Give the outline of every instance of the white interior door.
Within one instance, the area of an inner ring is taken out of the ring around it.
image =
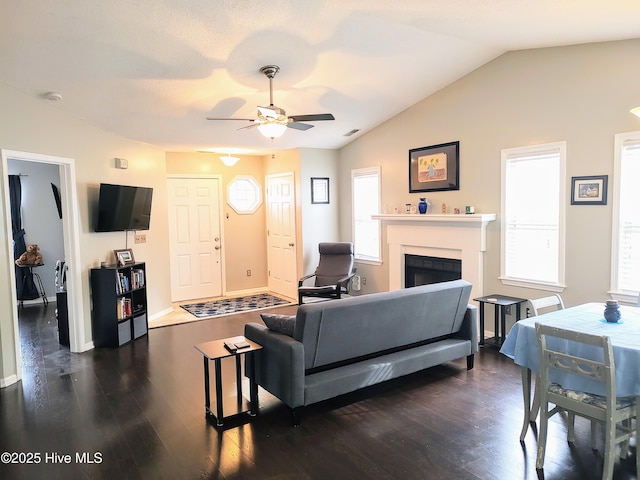
[[[295,202],[294,173],[266,176],[267,193],[266,197],[267,205],[267,231],[268,265],[269,272],[268,281],[268,286],[271,291],[292,298],[297,298],[297,283],[298,277],[297,272]]]
[[[171,284],[172,302],[218,296],[222,295],[222,283],[220,213],[220,201],[219,197],[220,187],[218,178],[169,178],[168,184]]]

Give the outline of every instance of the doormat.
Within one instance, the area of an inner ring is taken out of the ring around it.
[[[193,304],[181,305],[182,308],[191,314],[199,318],[205,318],[220,315],[225,315],[244,311],[268,308],[276,306],[293,304],[291,302],[270,294],[265,293],[254,295],[232,298]]]

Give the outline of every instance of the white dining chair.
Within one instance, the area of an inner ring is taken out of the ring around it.
[[[564,309],[564,302],[559,294],[553,294],[548,296],[535,299],[529,299],[526,306],[529,310],[529,316],[537,316],[542,313],[546,313],[547,310],[560,310]]]
[[[582,333],[536,323],[536,331],[541,351],[540,362],[540,429],[536,462],[536,469],[542,469],[544,464],[549,418],[558,412],[565,411],[570,415],[568,441],[573,443],[573,419],[575,415],[584,417],[592,420],[592,448],[595,448],[595,422],[605,425],[605,441],[603,479],[611,479],[616,458],[616,444],[622,444],[622,457],[627,455],[629,440],[633,435],[640,439],[640,422],[635,422],[636,428],[634,432],[631,420],[636,417],[636,408],[635,397],[616,398],[615,366],[612,347],[609,337]],[[549,381],[551,371],[558,371],[573,377],[581,377],[601,383],[606,394],[602,396],[564,388],[562,385]],[[604,359],[597,361],[566,353],[562,350],[570,343],[581,343],[580,352],[597,352],[596,358]],[[636,456],[637,467],[640,472],[640,456]],[[549,404],[556,405],[550,411]]]
[[[528,299],[526,306],[527,317],[535,316],[555,310],[564,310],[564,303],[561,296],[558,294],[553,294],[551,295],[534,299]],[[534,422],[537,417],[539,408],[539,397],[538,392],[539,376],[536,376],[536,383],[535,392],[533,396],[533,401],[530,409],[529,418],[524,418],[523,428],[521,434],[520,441],[523,442],[527,431],[529,422]]]

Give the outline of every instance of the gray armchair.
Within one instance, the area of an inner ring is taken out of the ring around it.
[[[341,298],[342,294],[347,294],[349,290],[351,278],[355,275],[356,270],[354,266],[354,250],[352,242],[340,242],[332,243],[326,242],[319,244],[319,249],[320,257],[318,266],[313,274],[307,275],[303,277],[299,280],[298,292],[298,303],[303,305],[303,297],[314,297],[318,298],[337,299]],[[314,285],[304,285],[304,282],[315,277]]]

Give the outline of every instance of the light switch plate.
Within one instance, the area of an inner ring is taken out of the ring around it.
[[[115,158],[115,162],[116,168],[121,169],[127,169],[128,167],[128,160],[120,158]]]

